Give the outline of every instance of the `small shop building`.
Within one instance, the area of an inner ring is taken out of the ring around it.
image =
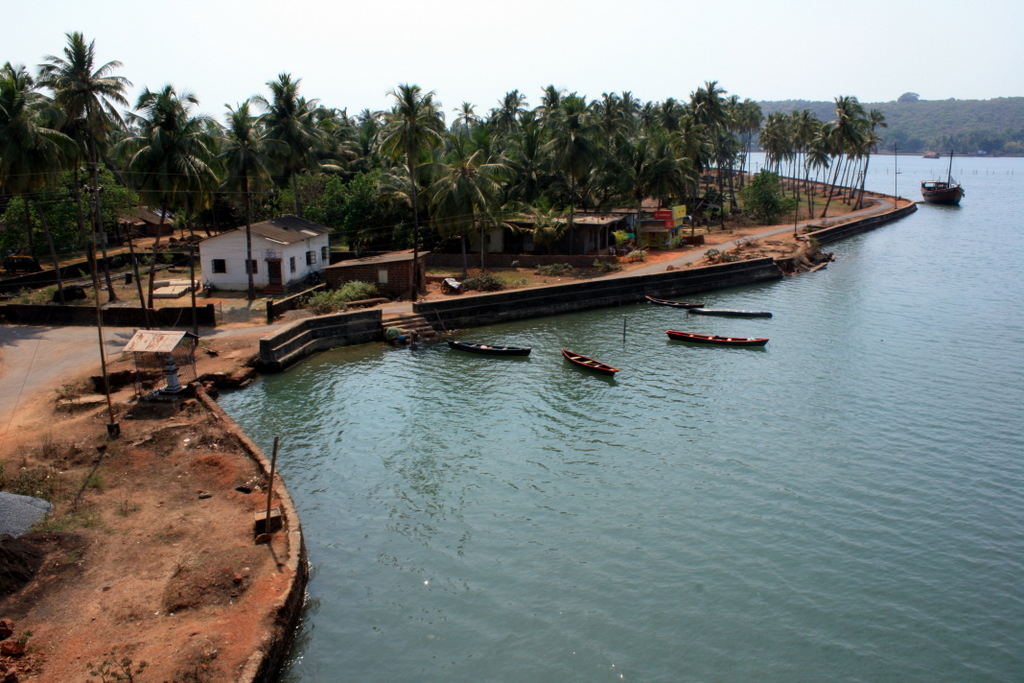
[[[325,280],[329,289],[339,289],[349,282],[357,281],[375,284],[380,295],[395,299],[409,296],[413,276],[413,249],[374,256],[345,260],[325,268],[324,272]],[[425,284],[426,258],[429,253],[420,251],[416,266],[417,291],[423,291]]]

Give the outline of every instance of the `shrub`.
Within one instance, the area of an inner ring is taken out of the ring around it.
[[[347,283],[339,290],[342,300],[346,302],[366,299],[374,297],[379,293],[375,284],[359,281],[352,281]]]
[[[341,290],[333,290],[331,291],[319,291],[314,293],[308,297],[305,303],[305,307],[314,313],[314,315],[324,315],[339,311],[344,311],[346,307],[346,303],[341,297]]]
[[[350,281],[337,290],[318,291],[309,296],[306,300],[304,306],[316,315],[322,315],[345,310],[347,302],[360,300],[374,297],[378,292],[375,284],[358,281]]]
[[[602,259],[595,259],[593,266],[598,270],[607,273],[622,270],[622,267],[619,263]]]
[[[743,200],[745,212],[752,217],[767,224],[784,214],[792,212],[796,207],[796,199],[783,196],[778,174],[763,170],[750,180],[749,184],[740,191],[740,195]]]
[[[627,258],[632,261],[640,261],[645,262],[647,259],[647,251],[642,249],[638,249],[628,253]]]
[[[496,275],[490,274],[484,274],[479,276],[465,279],[462,284],[464,289],[469,290],[489,292],[502,290],[505,285],[504,281]]]
[[[568,264],[549,264],[551,265],[539,266],[537,269],[539,274],[551,277],[555,277],[572,273],[574,269],[572,265]]]
[[[628,243],[630,239],[629,233],[625,231],[615,231],[611,234],[614,237],[615,243],[618,246]]]

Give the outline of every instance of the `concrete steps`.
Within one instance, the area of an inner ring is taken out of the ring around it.
[[[421,315],[409,313],[395,313],[391,314],[383,314],[381,321],[382,328],[385,332],[389,327],[394,327],[407,332],[416,331],[419,337],[424,339],[436,337],[437,333],[433,326]]]

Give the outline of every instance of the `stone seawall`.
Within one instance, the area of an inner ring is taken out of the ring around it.
[[[15,324],[49,326],[96,326],[96,308],[88,305],[80,306],[31,304],[8,304],[0,306],[0,314],[7,322]],[[103,326],[114,327],[133,327],[140,328],[146,326],[147,321],[142,308],[115,306],[101,309]],[[149,310],[151,323],[161,328],[192,327],[193,321],[193,309],[189,307],[164,307]],[[196,306],[195,313],[198,326],[216,326],[216,313],[213,304]]]
[[[444,328],[465,328],[517,320],[643,302],[644,296],[667,297],[693,294],[781,279],[784,275],[771,257],[640,276],[607,278],[567,284],[416,303],[412,309],[432,324]]]
[[[839,241],[877,228],[911,214],[917,210],[916,204],[910,204],[909,206],[882,214],[865,218],[818,230],[813,232],[805,233],[806,237],[816,239],[819,244],[823,245]]]
[[[261,339],[258,369],[264,372],[280,372],[313,353],[335,347],[365,343],[381,339],[381,309],[334,314],[304,319],[287,326],[271,336]]]

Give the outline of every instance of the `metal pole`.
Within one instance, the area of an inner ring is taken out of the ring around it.
[[[195,261],[195,246],[194,242],[190,244],[190,282],[191,302],[192,314],[193,332],[198,339],[199,334],[198,325],[198,318],[196,306],[196,300]]]

